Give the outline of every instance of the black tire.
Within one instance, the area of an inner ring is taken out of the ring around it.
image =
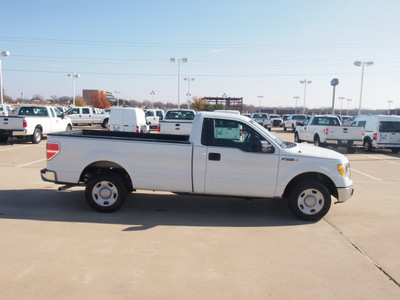
[[[291,210],[295,216],[302,220],[309,221],[317,221],[324,217],[328,212],[331,206],[331,196],[327,188],[321,183],[317,181],[313,180],[303,180],[296,184],[291,190],[289,197],[289,205]]]
[[[320,147],[321,145],[320,139],[318,135],[315,135],[314,140],[314,145]]]
[[[286,126],[284,126],[283,129],[285,132],[287,130]]]
[[[7,143],[7,142],[9,138],[9,136],[7,135],[0,135],[0,143]]]
[[[364,138],[363,148],[365,152],[371,152],[372,150],[372,143],[370,139],[366,138],[365,140]]]
[[[294,142],[297,143],[301,143],[302,142],[299,138],[298,132],[295,132]]]
[[[400,148],[391,148],[391,151],[396,154],[400,152]]]
[[[42,138],[42,132],[40,128],[35,128],[34,132],[31,138],[31,142],[34,144],[36,144],[40,143],[40,142]]]
[[[295,128],[293,124],[292,125],[292,132],[296,131],[295,130]]]
[[[109,120],[107,117],[106,120],[105,118],[102,124],[102,127],[105,128],[107,128]]]
[[[93,209],[102,212],[113,212],[119,209],[123,204],[127,195],[127,189],[122,180],[119,176],[104,174],[100,174],[89,181],[87,185],[86,184],[85,196],[88,203]]]
[[[347,153],[352,154],[354,154],[356,151],[356,147],[352,146],[347,146]]]
[[[69,123],[66,128],[66,131],[68,131],[72,130],[72,127]]]

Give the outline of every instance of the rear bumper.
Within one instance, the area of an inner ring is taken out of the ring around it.
[[[342,188],[337,188],[338,192],[338,202],[344,202],[348,200],[354,193],[354,189],[352,184],[351,186]]]
[[[48,170],[46,169],[42,169],[40,172],[42,180],[47,182],[51,182],[56,183],[57,181],[57,175],[55,171]]]

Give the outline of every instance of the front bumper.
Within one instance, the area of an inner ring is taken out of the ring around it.
[[[337,199],[339,203],[347,201],[354,193],[354,189],[352,185],[351,186],[342,188],[337,188],[338,192],[338,199]]]
[[[53,171],[46,169],[42,169],[40,172],[42,180],[47,182],[51,182],[56,183],[57,181],[57,175],[55,171]]]

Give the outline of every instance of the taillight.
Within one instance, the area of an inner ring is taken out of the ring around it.
[[[27,126],[27,122],[25,118],[23,121],[23,128],[26,128]]]
[[[329,132],[329,128],[325,128],[324,131],[324,132],[327,136]]]
[[[160,131],[160,125],[158,125],[157,130],[159,133]]]
[[[362,137],[364,137],[365,133],[364,128],[362,130]]]
[[[108,131],[110,131],[110,125],[108,125],[107,128]]]
[[[377,140],[377,133],[373,133],[373,140]]]
[[[60,144],[56,143],[53,143],[47,142],[46,147],[46,152],[47,160],[50,160],[57,155],[60,151]]]
[[[139,126],[136,126],[136,132],[139,133],[140,133],[140,129]]]

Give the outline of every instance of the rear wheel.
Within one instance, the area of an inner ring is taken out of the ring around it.
[[[372,150],[372,144],[371,140],[367,138],[368,139],[365,139],[363,144],[363,148],[365,152],[371,152]]]
[[[296,184],[289,194],[289,204],[290,208],[294,214],[300,219],[308,221],[315,221],[319,220],[325,216],[328,212],[330,208],[331,204],[331,198],[330,194],[328,190],[324,185],[317,181],[313,180],[303,180]]]
[[[66,128],[66,131],[68,131],[72,130],[72,127],[69,123]]]
[[[7,135],[0,135],[0,142],[3,143],[7,143],[7,142],[9,138],[9,136]]]
[[[35,128],[34,132],[31,138],[31,140],[33,144],[37,144],[40,143],[40,142],[42,138],[42,132],[40,128]]]
[[[105,119],[104,120],[102,124],[102,127],[105,128],[107,128],[109,119],[107,118]]]
[[[314,138],[314,145],[320,147],[318,146],[322,146],[321,145],[320,139],[318,135],[317,134]]]
[[[301,143],[301,139],[300,141],[298,132],[296,132],[295,135],[294,139],[295,143]]]
[[[101,212],[112,212],[118,210],[122,205],[127,195],[127,189],[122,180],[119,176],[113,175],[104,174],[100,174],[94,178],[89,181],[86,187],[85,194],[86,199],[89,205],[94,209]]]
[[[400,152],[400,148],[391,148],[391,151],[396,154]]]

